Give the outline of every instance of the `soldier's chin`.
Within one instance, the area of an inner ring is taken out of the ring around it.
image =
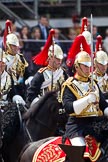
[[[88,73],[87,75],[85,72],[83,76],[86,78],[88,78],[90,74]]]
[[[13,52],[12,51],[11,55],[14,56],[17,54]]]

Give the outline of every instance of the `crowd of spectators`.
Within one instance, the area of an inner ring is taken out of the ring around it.
[[[36,70],[36,65],[33,63],[32,58],[41,51],[48,37],[49,32],[52,27],[51,27],[49,23],[49,19],[45,16],[43,15],[39,17],[38,24],[34,26],[31,29],[30,27],[25,25],[20,28],[16,27],[16,22],[14,18],[8,18],[11,20],[12,24],[12,32],[16,34],[18,37],[20,41],[20,50],[23,54],[25,58],[29,64],[29,71],[32,75],[33,74],[35,73],[37,69]],[[77,35],[80,34],[80,30],[81,28],[80,23],[80,19],[78,18],[73,18],[73,27],[67,29],[66,33],[64,37],[62,37],[63,34],[61,30],[57,28],[55,28],[55,34],[54,39],[55,37],[55,42],[59,45],[60,45],[64,53],[64,59],[65,61],[67,56],[70,46],[71,48],[72,43]],[[2,41],[4,30],[3,28],[3,31],[0,27],[0,46],[2,45]],[[95,39],[97,34],[98,34],[98,29],[95,25],[93,28],[94,39]]]

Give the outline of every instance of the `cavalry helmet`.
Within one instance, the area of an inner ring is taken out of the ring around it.
[[[15,34],[11,33],[12,34],[8,34],[6,40],[6,44],[9,45],[14,45],[19,47],[19,42],[18,38]]]
[[[63,52],[60,46],[56,44],[52,45],[49,47],[48,54],[49,58],[50,57],[54,55],[54,57],[56,57],[58,59],[63,59]]]
[[[102,50],[98,51],[97,50],[96,55],[94,61],[99,63],[103,65],[104,65],[108,64],[108,57],[107,53]]]
[[[85,51],[80,51],[82,52],[79,52],[76,56],[74,64],[76,65],[81,64],[85,65],[89,67],[91,66],[91,58],[89,54]]]
[[[108,57],[107,53],[102,50],[102,36],[100,35],[98,35],[96,41],[95,52],[96,50],[94,61],[95,64],[96,62],[101,64],[104,65],[108,64]]]

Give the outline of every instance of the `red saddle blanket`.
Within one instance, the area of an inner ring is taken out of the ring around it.
[[[59,144],[62,144],[62,137],[55,137],[55,138],[48,141],[41,145],[35,152],[33,157],[32,162],[64,162],[66,157],[66,153],[59,147]],[[94,138],[88,135],[88,136],[85,137],[86,145],[84,155],[83,157],[85,158],[89,158],[91,162],[96,162],[99,157],[101,153],[101,149],[100,151],[99,146],[100,145]],[[65,145],[71,145],[69,139],[67,139],[65,143]]]
[[[64,162],[65,160],[66,155],[63,151],[58,145],[59,144],[63,143],[62,142],[62,137],[55,137],[55,138],[47,142],[46,142],[39,147],[34,154],[32,161],[33,162]],[[68,145],[68,142],[67,143]]]

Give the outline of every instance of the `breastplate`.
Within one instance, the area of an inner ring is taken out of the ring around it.
[[[53,91],[57,90],[58,94],[58,100],[62,99],[61,98],[60,93],[61,86],[64,81],[64,78],[63,71],[61,68],[59,69],[54,72],[52,72],[52,71],[47,69],[47,70],[43,73],[45,81],[44,82],[41,88],[41,95],[44,95],[46,91],[47,92],[53,90]]]
[[[83,97],[88,95],[88,94],[91,90],[91,86],[90,82],[84,82],[73,80],[72,85],[74,88],[76,92],[75,94],[78,94],[76,95],[77,99],[79,99]],[[102,112],[99,108],[99,103],[95,104],[90,104],[85,108],[83,112],[80,112],[82,113],[78,115],[78,117],[82,117],[93,116],[101,116],[102,114]],[[99,91],[97,86],[95,82],[92,83],[94,83],[93,85],[96,91],[98,92],[96,97],[97,97],[98,102],[99,100]],[[74,113],[70,115],[75,116],[77,115]]]

